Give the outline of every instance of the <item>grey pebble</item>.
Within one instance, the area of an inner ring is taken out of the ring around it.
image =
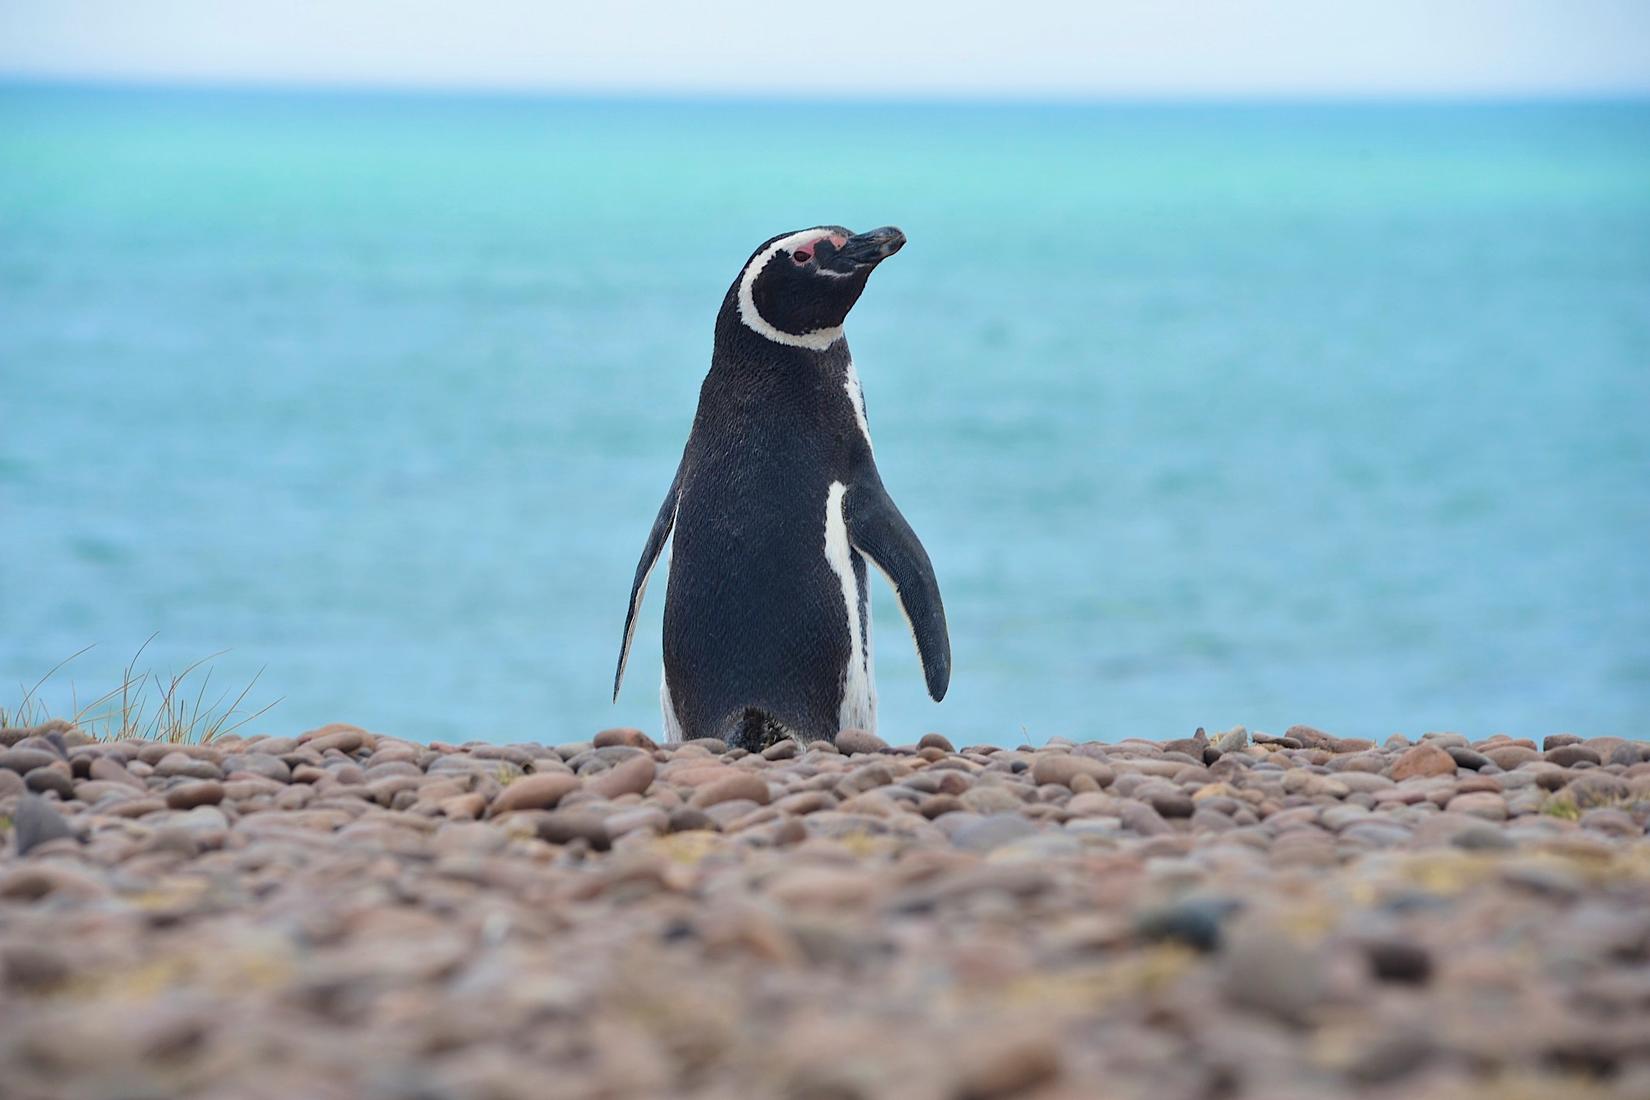
[[[35,847],[52,840],[75,837],[75,833],[68,821],[46,800],[26,793],[20,798],[13,816],[12,830],[18,856],[25,855]]]

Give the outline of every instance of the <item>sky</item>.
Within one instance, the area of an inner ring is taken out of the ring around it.
[[[665,0],[375,0],[0,0],[0,77],[119,81],[657,93],[758,93],[832,97],[1285,97],[1639,95],[1650,93],[1650,0],[925,0],[834,0],[827,4]]]

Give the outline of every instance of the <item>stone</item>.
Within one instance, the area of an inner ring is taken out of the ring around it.
[[[1290,935],[1254,924],[1233,931],[1222,957],[1220,981],[1222,991],[1227,1000],[1240,1007],[1256,1010],[1293,1025],[1305,1025],[1324,994],[1325,981],[1322,961],[1316,950],[1299,942]]]
[[[53,766],[34,769],[24,776],[24,785],[30,791],[41,793],[53,792],[59,795],[65,801],[73,797],[73,781],[66,767],[60,763]]]
[[[32,862],[5,868],[0,866],[0,899],[35,901],[50,897],[82,901],[90,901],[107,897],[110,892],[106,885],[86,872],[48,862]]]
[[[717,738],[703,737],[682,742],[684,746],[695,746],[704,750],[713,756],[720,756],[728,751],[728,745],[723,741]]]
[[[165,796],[167,805],[174,809],[186,810],[198,806],[215,805],[223,801],[225,794],[224,784],[214,780],[208,780],[181,784],[168,790]]]
[[[1650,770],[1634,741],[1572,739],[1509,771],[1478,753],[1535,747],[1503,737],[1469,745],[1458,733],[1423,742],[1451,759],[1446,775],[1388,776],[1409,741],[1380,749],[1308,728],[1229,747],[1149,741],[951,749],[949,741],[850,756],[789,741],[758,755],[716,744],[647,746],[613,734],[570,745],[416,744],[363,732],[355,750],[314,746],[311,738],[227,737],[204,748],[129,740],[71,748],[31,734],[5,744],[55,758],[24,773],[0,768],[0,840],[28,829],[25,774],[72,777],[74,800],[34,799],[73,831],[0,858],[0,1054],[8,1096],[215,1095],[249,1079],[260,1096],[401,1097],[538,1096],[546,1080],[573,1096],[1024,1097],[1444,1097],[1524,1083],[1544,1094],[1650,1095],[1650,909],[1644,905]],[[228,778],[158,773],[172,755],[219,768]],[[547,781],[564,794],[541,805],[490,811]],[[688,804],[729,780],[743,790],[703,808]],[[217,784],[223,799],[194,806],[186,792]]]
[[[1453,746],[1448,746],[1446,750],[1458,766],[1476,771],[1483,768],[1491,763],[1488,757],[1466,746]]]
[[[1027,1094],[1058,1079],[1062,1072],[1062,1058],[1059,1048],[1048,1034],[1035,1031],[1007,1035],[987,1031],[971,1036],[957,1047],[958,1070],[952,1093],[958,1100],[998,1100]]]
[[[1579,820],[1581,828],[1623,838],[1637,838],[1643,836],[1646,830],[1631,815],[1620,809],[1600,807],[1586,810],[1581,813]]]
[[[592,740],[593,748],[603,748],[617,746],[628,746],[651,752],[659,748],[655,741],[640,729],[622,727],[608,729],[598,732]]]
[[[1006,844],[1038,833],[1037,827],[1018,814],[1003,813],[990,815],[967,824],[952,835],[951,840],[956,847],[971,851],[985,853]]]
[[[523,776],[512,781],[491,801],[490,814],[495,815],[513,811],[549,809],[556,806],[566,795],[581,788],[581,782],[577,777],[562,773],[552,772]]]
[[[867,872],[849,868],[805,866],[782,872],[768,887],[768,895],[785,906],[811,908],[843,908],[863,905],[873,896],[877,887],[875,878]]]
[[[1506,834],[1505,830],[1486,824],[1471,824],[1454,831],[1449,837],[1449,843],[1455,847],[1470,851],[1503,851],[1513,849],[1516,845]],[[1488,818],[1488,820],[1502,820],[1499,818]]]
[[[1141,836],[1151,837],[1172,833],[1173,829],[1153,806],[1133,800],[1122,800],[1118,815],[1124,828]]]
[[[1208,740],[1204,729],[1198,728],[1193,737],[1174,740],[1165,743],[1162,747],[1165,753],[1178,753],[1190,756],[1195,760],[1203,760],[1204,753],[1208,746]]]
[[[329,750],[336,750],[347,755],[352,754],[366,745],[371,735],[359,728],[342,724],[333,724],[300,735],[299,741],[301,745],[316,753],[324,753]]]
[[[605,851],[610,847],[611,841],[605,818],[602,814],[578,808],[547,811],[535,819],[538,838],[554,844],[565,845],[581,839],[598,851]]]
[[[1433,970],[1432,954],[1424,947],[1409,940],[1390,938],[1371,940],[1364,944],[1364,951],[1372,974],[1380,981],[1411,985],[1423,985],[1430,980]]]
[[[1221,945],[1223,923],[1240,907],[1240,903],[1230,898],[1218,897],[1189,897],[1174,903],[1148,910],[1139,917],[1136,924],[1137,934],[1146,940],[1156,942],[1169,941],[1181,943],[1205,953],[1215,951]]]
[[[1033,781],[1037,785],[1052,784],[1070,788],[1073,780],[1080,775],[1093,779],[1100,787],[1108,786],[1115,780],[1115,772],[1107,764],[1095,759],[1064,753],[1041,752],[1030,769]]]
[[[1393,763],[1389,773],[1392,779],[1399,781],[1424,777],[1455,776],[1457,763],[1445,749],[1432,742],[1423,742],[1404,751]]]
[[[154,773],[159,776],[171,778],[180,777],[221,780],[224,776],[222,770],[218,764],[210,760],[200,759],[180,751],[174,751],[163,755],[154,766]]]
[[[923,816],[931,820],[950,813],[966,811],[966,807],[957,796],[946,794],[935,794],[925,798],[918,804],[918,812]]]
[[[939,733],[925,733],[918,743],[919,749],[937,749],[945,753],[950,754],[956,751],[952,742]]]
[[[748,772],[735,772],[706,784],[697,790],[690,801],[692,807],[703,810],[721,803],[736,800],[748,800],[764,806],[770,801],[770,793],[767,784],[760,775]]]
[[[716,831],[718,827],[714,820],[701,810],[690,806],[681,806],[669,812],[669,828],[674,833],[709,830]]]
[[[1492,821],[1505,821],[1508,815],[1506,800],[1502,795],[1488,792],[1471,792],[1457,795],[1448,801],[1447,808],[1451,813],[1462,813]]]
[[[658,835],[670,831],[670,818],[664,811],[654,806],[643,806],[612,813],[604,819],[604,826],[611,841],[634,832],[645,831]]]
[[[1541,753],[1530,747],[1513,744],[1484,745],[1480,750],[1496,766],[1508,771],[1514,770],[1523,764],[1541,759]]]
[[[1579,763],[1586,763],[1596,766],[1603,764],[1600,754],[1592,749],[1577,743],[1570,743],[1550,748],[1543,754],[1547,762],[1563,767],[1572,767]]]
[[[983,815],[1018,812],[1024,803],[1019,796],[1002,786],[981,784],[964,791],[960,796],[960,801],[966,809]]]
[[[1248,746],[1250,738],[1247,729],[1240,724],[1216,736],[1213,740],[1210,747],[1222,755],[1234,753]]]
[[[643,794],[653,782],[657,769],[655,762],[649,755],[639,755],[625,760],[608,770],[586,781],[585,789],[605,799],[615,799],[630,794]]]
[[[1298,741],[1301,745],[1311,748],[1326,748],[1336,740],[1333,736],[1313,727],[1297,724],[1286,729],[1284,737]]]
[[[53,840],[75,837],[75,832],[64,817],[47,800],[31,795],[22,795],[13,814],[12,827],[16,855],[25,856],[36,847]]]
[[[33,943],[14,943],[0,946],[0,985],[22,993],[36,995],[48,992],[63,985],[73,971],[72,959],[61,950],[49,944]]]
[[[292,774],[291,766],[279,757],[262,751],[227,756],[222,765],[229,774],[243,773],[283,783],[291,782]]]
[[[107,756],[98,756],[93,758],[88,766],[87,774],[92,780],[117,783],[137,789],[144,789],[143,781],[130,773],[124,765],[114,758]]]
[[[1153,789],[1146,793],[1145,799],[1163,818],[1190,818],[1197,807],[1190,795],[1184,791],[1172,789]]]
[[[1578,808],[1584,809],[1612,806],[1627,800],[1631,794],[1631,789],[1626,781],[1617,776],[1605,773],[1590,772],[1573,779],[1565,789]]]
[[[61,757],[52,752],[35,748],[13,747],[0,751],[0,769],[5,769],[24,775],[35,769],[49,766],[60,762]]]
[[[858,729],[845,729],[837,733],[833,743],[836,749],[845,755],[878,753],[887,751],[889,747],[886,741],[867,731]]]

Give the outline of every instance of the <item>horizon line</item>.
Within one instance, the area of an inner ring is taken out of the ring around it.
[[[769,90],[733,87],[725,88],[624,85],[609,86],[416,82],[251,79],[121,74],[66,74],[0,70],[0,90],[27,88],[121,92],[279,95],[542,100],[654,103],[663,102],[947,106],[1215,106],[1537,105],[1650,103],[1650,86],[1616,88],[1457,90],[1388,89],[1113,90],[1051,89],[997,90],[986,93],[963,90],[875,90],[845,94],[799,89]]]

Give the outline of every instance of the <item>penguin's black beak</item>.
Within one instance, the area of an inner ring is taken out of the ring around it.
[[[839,256],[858,267],[872,267],[900,250],[906,242],[906,235],[899,228],[888,226],[850,237],[839,250]]]

